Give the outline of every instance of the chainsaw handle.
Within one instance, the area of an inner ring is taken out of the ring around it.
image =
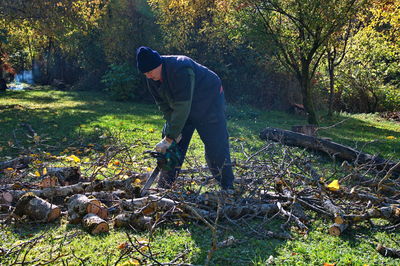
[[[144,151],[143,154],[149,154],[151,157],[156,158],[162,157],[164,155],[163,153],[151,150],[146,150],[148,151]]]

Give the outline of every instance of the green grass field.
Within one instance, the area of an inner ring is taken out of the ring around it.
[[[74,154],[82,158],[86,155],[92,159],[102,152],[104,145],[110,145],[114,141],[130,145],[131,153],[139,163],[132,168],[140,171],[155,164],[143,158],[142,152],[151,149],[160,139],[163,121],[155,105],[112,101],[105,94],[90,92],[69,92],[55,91],[44,87],[28,91],[8,91],[0,95],[0,162],[21,154],[46,153],[57,156]],[[109,233],[96,236],[89,235],[79,226],[69,225],[65,219],[49,224],[24,223],[0,224],[0,265],[13,265],[23,261],[29,266],[39,262],[54,265],[138,265],[141,255],[136,252],[126,253],[120,244],[128,241],[127,233],[144,242],[151,242],[151,250],[158,262],[169,262],[178,257],[176,263],[204,264],[211,242],[212,235],[207,226],[191,223],[185,224],[179,223],[160,226],[152,236],[128,230],[111,229]],[[379,242],[390,247],[400,249],[400,237],[398,232],[389,233],[370,230],[365,224],[338,237],[329,236],[326,226],[332,222],[317,217],[312,223],[308,234],[302,234],[293,230],[293,240],[281,240],[270,238],[259,239],[246,234],[234,227],[227,227],[218,234],[219,241],[231,235],[240,240],[239,244],[217,250],[213,255],[210,265],[265,265],[268,261],[280,265],[322,265],[326,263],[338,265],[398,265],[398,260],[383,257],[375,251],[371,242]],[[333,119],[322,119],[321,127],[337,126],[319,131],[321,136],[331,138],[336,142],[354,147],[365,152],[396,160],[400,159],[400,123],[386,121],[374,114],[336,114]],[[228,105],[227,116],[232,148],[232,158],[240,160],[245,154],[250,154],[262,148],[265,143],[258,138],[259,132],[266,127],[276,127],[288,129],[293,125],[305,124],[305,118],[275,111],[262,111],[250,107]],[[197,134],[193,140],[190,156],[201,158],[199,163],[204,163],[202,146]],[[77,154],[73,148],[90,145],[97,147],[97,151],[87,154]],[[271,230],[280,226],[281,220],[275,218],[269,225]],[[0,173],[0,184],[12,181],[5,173]],[[26,123],[36,132],[36,138],[28,137]],[[320,155],[324,165],[331,164],[326,156]],[[21,252],[5,254],[12,248]]]

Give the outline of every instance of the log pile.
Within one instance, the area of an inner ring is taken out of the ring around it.
[[[151,194],[145,197],[140,197],[140,186],[149,174],[143,173],[135,173],[126,169],[119,171],[130,174],[123,178],[111,174],[101,181],[90,178],[95,175],[76,166],[70,167],[49,167],[45,176],[56,177],[57,185],[45,187],[21,181],[18,186],[11,184],[0,185],[1,220],[8,214],[7,221],[28,219],[38,222],[50,222],[62,218],[73,224],[80,224],[91,234],[108,232],[112,228],[126,227],[139,231],[152,231],[162,224],[179,221],[183,222],[194,221],[204,224],[214,231],[218,228],[218,223],[228,223],[240,230],[247,230],[247,234],[263,238],[270,237],[290,239],[293,228],[305,234],[309,231],[312,216],[322,217],[326,222],[326,233],[337,237],[361,226],[390,231],[400,223],[400,181],[394,175],[398,168],[398,163],[386,162],[387,168],[380,167],[382,162],[373,157],[346,149],[357,157],[357,163],[351,160],[345,162],[334,171],[316,165],[315,155],[303,153],[300,157],[295,149],[273,142],[267,142],[265,147],[251,155],[245,154],[246,160],[234,163],[237,178],[235,191],[221,191],[212,188],[208,185],[215,185],[215,180],[210,180],[205,184],[201,169],[186,169],[171,190],[151,189]],[[263,131],[262,139],[279,139],[285,143],[291,138],[291,134],[274,131]],[[281,220],[282,225],[279,231],[270,231],[251,221],[258,221],[263,225],[276,218]],[[325,142],[302,134],[300,142],[306,143],[312,141],[313,148]],[[384,226],[375,224],[376,218],[385,222]],[[16,159],[12,165],[16,167],[21,164]],[[340,152],[330,150],[337,157]],[[194,172],[198,178],[191,177]]]

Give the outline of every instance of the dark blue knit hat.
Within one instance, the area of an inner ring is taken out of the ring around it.
[[[149,47],[141,46],[136,51],[137,66],[139,70],[143,73],[149,72],[159,66],[162,62],[162,61],[161,57],[157,51],[153,50]]]

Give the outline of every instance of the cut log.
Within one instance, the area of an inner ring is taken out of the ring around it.
[[[332,225],[331,225],[329,229],[329,234],[334,236],[338,236],[342,234],[344,230],[345,231],[348,227],[349,225],[345,223],[340,224],[336,224],[336,223]]]
[[[67,204],[68,206],[68,221],[74,224],[79,223],[86,214],[92,213],[98,216],[103,219],[108,219],[108,212],[106,207],[101,204],[101,202],[93,198],[91,199],[82,194],[78,194],[73,196],[69,199]]]
[[[264,140],[270,140],[283,143],[282,144],[301,147],[319,151],[326,153],[330,156],[344,160],[347,160],[353,162],[357,161],[358,164],[365,164],[370,163],[374,164],[377,168],[382,169],[387,171],[393,167],[397,166],[393,169],[393,173],[400,174],[400,165],[396,166],[396,162],[390,161],[378,156],[374,156],[354,149],[350,147],[333,142],[328,140],[305,135],[306,134],[296,133],[292,131],[274,128],[265,128],[260,134],[260,138]]]
[[[103,191],[97,192],[88,192],[84,194],[89,197],[91,196],[95,198],[108,205],[108,204],[112,204],[113,202],[118,201],[123,198],[125,198],[127,197],[126,192],[125,192],[121,190],[116,190],[118,191],[107,192]]]
[[[343,212],[340,208],[333,204],[333,202],[329,199],[328,199],[324,201],[323,204],[324,209],[333,215],[334,217],[339,216],[343,214]]]
[[[11,193],[14,198],[18,199],[26,193],[29,192],[33,193],[38,196],[42,198],[64,197],[76,194],[83,193],[86,191],[91,191],[90,189],[90,185],[92,185],[88,182],[83,182],[85,183],[80,183],[68,186],[54,187],[26,191],[16,190],[10,190],[7,192]]]
[[[0,192],[0,204],[11,205],[12,201],[13,201],[13,197],[11,193],[6,191],[2,192]]]
[[[387,207],[375,208],[368,210],[365,214],[357,215],[344,215],[341,217],[345,222],[346,223],[356,223],[364,221],[369,219],[378,218],[384,219],[389,221],[392,223],[399,223],[400,221],[400,208],[396,206],[389,206]]]
[[[146,197],[129,200],[121,200],[121,207],[126,210],[130,211],[139,212],[146,216],[150,215],[158,211],[168,211],[172,209],[175,209],[181,212],[185,212],[186,214],[191,215],[197,216],[197,214],[203,217],[214,217],[215,213],[204,210],[197,208],[191,207],[183,203],[166,198],[160,197],[156,195],[150,195]],[[196,212],[196,214],[193,213]]]
[[[0,170],[8,168],[12,168],[17,169],[27,168],[29,164],[32,160],[32,158],[30,157],[24,156],[26,157],[20,157],[10,160],[2,162],[0,162]]]
[[[33,220],[41,222],[50,222],[56,219],[60,216],[61,212],[59,207],[44,200],[31,193],[27,193],[19,199],[17,203],[13,214],[21,217],[24,215],[26,215]]]
[[[90,214],[85,215],[82,220],[82,224],[84,228],[92,234],[98,234],[104,232],[108,232],[109,230],[109,226],[107,222],[98,216],[94,214],[90,213]]]
[[[139,213],[124,213],[117,215],[114,220],[114,226],[117,227],[132,227],[137,230],[139,231],[150,230],[152,226],[153,222],[152,218],[148,216],[144,216],[143,214]]]
[[[47,175],[57,177],[59,184],[63,186],[68,185],[70,185],[78,183],[81,177],[80,168],[78,167],[48,167],[47,170]]]
[[[269,216],[274,214],[278,212],[279,210],[278,206],[274,203],[270,204],[266,204],[248,205],[243,206],[237,205],[225,206],[221,212],[222,215],[226,215],[229,218],[233,219],[237,219],[242,217],[246,215],[265,216]]]
[[[400,250],[392,249],[394,248],[389,248],[385,247],[380,244],[378,244],[376,248],[376,249],[381,255],[385,257],[400,258]]]

